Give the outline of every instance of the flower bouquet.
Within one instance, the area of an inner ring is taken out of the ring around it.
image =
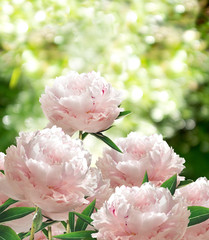
[[[122,93],[114,88],[98,73],[94,72],[80,74],[70,71],[68,75],[56,78],[52,86],[46,88],[45,92],[40,99],[42,109],[49,122],[46,128],[32,132],[21,132],[16,139],[16,144],[9,147],[5,153],[0,153],[0,239],[9,240],[27,239],[31,240],[54,239],[143,240],[209,240],[209,181],[205,178],[199,178],[195,183],[179,175],[184,168],[184,159],[177,155],[174,151],[163,139],[161,135],[142,136],[136,132],[132,132],[125,138],[120,138],[113,141],[105,135],[105,131],[110,128],[115,120],[130,113],[120,107],[122,100]],[[88,135],[92,135],[106,144],[102,155],[97,161],[95,166],[91,166],[92,156],[83,146],[83,141],[88,141]]]

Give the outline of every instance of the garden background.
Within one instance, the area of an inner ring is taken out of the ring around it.
[[[0,151],[5,152],[6,148],[14,143],[19,131],[26,131],[44,128],[47,122],[40,107],[39,98],[44,91],[45,85],[52,83],[51,79],[66,73],[70,70],[74,70],[80,73],[94,70],[99,72],[116,88],[124,90],[125,99],[122,106],[133,113],[122,120],[118,120],[117,126],[111,129],[106,133],[114,140],[115,136],[125,136],[131,131],[136,131],[143,134],[161,133],[168,143],[173,147],[176,152],[186,159],[186,168],[183,175],[194,180],[200,176],[209,176],[209,33],[209,1],[185,0],[123,0],[119,1],[95,0],[84,1],[68,0],[30,0],[0,0]],[[88,144],[94,145],[90,137]],[[100,144],[95,151],[101,151]]]

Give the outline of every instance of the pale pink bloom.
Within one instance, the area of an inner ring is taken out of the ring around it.
[[[178,189],[176,190],[175,195],[178,196],[183,197],[186,201],[188,206],[201,206],[209,208],[209,181],[205,178],[199,178],[194,182]],[[207,220],[199,224],[188,227],[186,232],[182,240],[205,240],[209,239],[209,220]]]
[[[116,187],[115,193],[111,195],[109,199],[97,213],[92,213],[93,225],[99,232],[92,235],[99,240],[179,240],[183,235],[186,230],[188,222],[189,212],[185,203],[182,198],[174,197],[171,195],[168,189],[157,187],[149,183],[145,183],[140,187],[125,187],[127,186]]]
[[[102,175],[100,170],[94,167],[95,168],[91,168],[91,171],[90,171],[88,176],[90,184],[91,184],[91,192],[90,192],[86,195],[88,196],[87,199],[90,203],[91,202],[95,199],[96,199],[96,203],[95,207],[99,209],[102,206],[105,201],[109,199],[114,190],[110,187],[110,183],[109,179],[105,179],[105,181],[102,177]],[[81,213],[88,205],[89,204],[85,204],[80,207],[75,209],[75,212],[77,212]]]
[[[9,199],[9,197],[3,193],[0,193],[0,205],[2,205],[5,201]]]
[[[185,160],[179,157],[167,143],[163,140],[162,136],[156,134],[149,136],[141,136],[136,133],[132,132],[125,138],[120,138],[115,141],[116,145],[121,149],[123,153],[120,153],[108,147],[104,149],[103,154],[96,164],[101,170],[104,178],[109,178],[111,182],[111,186],[114,187],[122,185],[131,186],[141,186],[146,170],[147,171],[149,180],[151,182],[158,186],[175,174],[179,174],[184,168],[184,164]],[[178,183],[182,177],[178,177]]]
[[[99,169],[95,168],[91,168],[90,177],[89,182],[91,179],[91,182],[95,185],[93,186],[92,187],[93,191],[92,194],[89,195],[87,199],[91,202],[92,201],[95,199],[96,199],[96,208],[100,208],[106,200],[108,200],[112,193],[113,193],[113,189],[110,187],[110,183],[109,179],[103,179],[102,176],[101,172]]]
[[[5,159],[3,158],[5,158],[5,154],[1,152],[0,153],[0,170],[4,170],[4,163]],[[8,198],[8,196],[4,194],[4,193],[0,191],[0,205],[2,205]],[[1,171],[0,174],[0,179],[4,179],[4,175]],[[1,190],[1,185],[0,188]]]
[[[4,160],[5,154],[1,152],[0,153],[0,170],[4,170]]]
[[[0,223],[2,224],[10,227],[17,233],[29,231],[30,228],[32,224],[33,214],[30,214],[22,218],[10,221],[4,223]],[[18,202],[16,203],[11,205],[9,208],[18,207],[33,207],[32,204],[31,204],[27,202]],[[0,152],[0,169],[3,170],[4,170],[4,162],[5,154],[4,154]],[[0,205],[2,205],[5,201],[9,199],[9,197],[3,193],[0,193]],[[0,172],[0,179],[3,179],[4,177],[3,173]]]
[[[89,191],[89,180],[85,177],[88,173],[91,160],[91,155],[84,149],[81,141],[73,139],[59,128],[53,127],[54,128],[44,130],[26,133],[20,133],[20,137],[17,138],[17,146],[12,146],[7,149],[7,153],[5,157],[5,173],[6,179],[0,180],[1,188],[8,195],[15,199],[26,200],[41,208],[46,213],[48,212],[52,214],[67,212],[89,201],[84,198]]]
[[[122,109],[119,106],[122,100],[121,93],[113,88],[99,73],[93,72],[79,74],[76,72],[71,71],[67,75],[56,78],[52,87],[46,87],[45,93],[40,97],[41,106],[45,115],[49,120],[52,125],[56,125],[62,128],[67,133],[71,135],[78,130],[93,133],[104,130],[110,127],[119,114]]]
[[[89,204],[91,202],[96,199],[96,203],[95,207],[99,209],[108,198],[109,200],[110,195],[112,194],[114,190],[110,187],[110,183],[109,179],[104,179],[103,180],[102,175],[100,170],[94,167],[92,167],[86,176],[89,188],[90,191],[86,193],[86,200],[90,201],[87,203],[85,203],[78,207],[73,210],[76,212],[81,213]],[[48,217],[59,220],[68,218],[68,212],[63,212],[65,213],[46,213]],[[45,214],[44,210],[42,214]]]

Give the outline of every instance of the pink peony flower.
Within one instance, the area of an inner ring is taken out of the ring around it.
[[[20,137],[17,138],[17,146],[12,146],[7,149],[7,154],[5,157],[5,179],[1,180],[1,190],[10,195],[12,198],[20,200],[26,200],[43,209],[45,213],[49,212],[49,214],[66,212],[72,210],[76,207],[89,202],[85,198],[86,193],[90,192],[90,186],[89,181],[86,176],[88,174],[91,158],[90,154],[84,149],[80,140],[73,140],[70,136],[65,134],[60,128],[54,127],[53,128],[29,133],[20,133]]]
[[[4,160],[5,154],[1,152],[0,153],[0,170],[4,170]],[[1,177],[1,172],[0,175]]]
[[[122,109],[118,107],[122,101],[120,92],[116,90],[108,83],[105,80],[99,73],[94,72],[78,74],[77,72],[69,72],[68,75],[56,78],[53,87],[47,87],[45,93],[40,97],[41,106],[45,115],[49,120],[52,125],[56,125],[62,128],[67,133],[71,135],[78,130],[93,133],[104,130],[110,127],[119,114]]]
[[[5,159],[3,158],[5,158],[5,154],[1,152],[0,153],[0,170],[4,170],[4,163]],[[0,205],[2,205],[8,198],[9,197],[2,192],[0,192]],[[4,179],[4,175],[1,171],[0,174],[0,179]]]
[[[88,193],[87,196],[88,194],[87,201],[88,199],[90,203],[91,202],[95,199],[96,199],[96,208],[100,208],[106,200],[108,200],[112,193],[113,193],[113,189],[110,186],[110,181],[107,179],[104,180],[102,177],[101,171],[99,169],[95,168],[91,168],[91,169],[88,176],[90,184],[91,184],[91,192]],[[85,204],[80,207],[76,209],[75,208],[75,212],[82,212],[87,206],[87,204]]]
[[[17,233],[29,231],[30,227],[31,227],[33,218],[33,214],[30,214],[20,219],[18,219],[10,221],[3,223],[2,224],[10,227]],[[33,206],[29,203],[27,202],[18,202],[16,203],[11,205],[9,208],[18,207],[29,207]],[[0,152],[0,169],[3,170],[4,170],[4,162],[5,154],[4,154]],[[2,205],[5,201],[9,199],[9,197],[3,193],[0,193],[0,205]],[[3,179],[4,177],[4,176],[0,171],[0,179]]]
[[[175,195],[178,196],[183,197],[186,201],[188,206],[201,206],[209,208],[209,181],[205,178],[199,178],[194,182],[178,189],[176,190]],[[208,220],[196,225],[188,227],[186,232],[182,240],[205,240],[209,239],[209,220]]]
[[[182,198],[174,197],[171,195],[168,189],[157,187],[149,183],[145,183],[140,187],[127,187],[125,186],[117,187],[115,193],[111,195],[108,201],[104,203],[103,207],[95,213],[92,214],[93,224],[98,231],[99,232],[92,235],[99,240],[179,240],[183,235],[186,230],[188,222],[188,218],[190,214],[185,203]]]
[[[163,139],[161,135],[154,134],[148,137],[146,136],[140,136],[136,133],[131,132],[127,138],[120,138],[115,141],[117,145],[122,151],[124,153],[120,153],[110,148],[105,148],[103,155],[96,164],[101,170],[104,178],[109,178],[111,182],[111,186],[114,187],[123,185],[130,186],[141,186],[145,172],[147,171],[149,180],[151,182],[158,186],[175,174],[179,174],[184,168],[183,164],[185,161],[184,159],[179,157],[168,145]],[[178,182],[182,178],[178,176]]]
[[[96,199],[96,208],[100,208],[106,200],[108,200],[112,193],[113,193],[113,189],[110,187],[110,183],[109,179],[105,179],[105,181],[102,177],[102,175],[100,170],[96,168],[91,168],[90,177],[89,182],[90,180],[93,185],[92,184],[93,193],[88,196],[87,200],[92,201],[95,199]]]

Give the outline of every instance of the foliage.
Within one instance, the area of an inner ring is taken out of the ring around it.
[[[45,127],[47,123],[41,111],[38,99],[46,84],[50,84],[48,80],[72,70],[83,72],[94,70],[99,71],[118,88],[124,89],[126,99],[122,107],[135,112],[126,118],[118,129],[113,128],[108,131],[110,136],[124,136],[131,131],[138,131],[145,134],[159,132],[163,134],[178,153],[187,159],[187,171],[183,174],[193,179],[203,175],[209,177],[207,159],[209,155],[208,123],[209,115],[208,105],[209,101],[208,68],[208,40],[207,1],[188,0],[178,1],[160,0],[150,1],[127,0],[121,1],[103,1],[93,0],[89,1],[63,0],[58,1],[24,0],[15,0],[11,1],[1,0],[0,5],[1,12],[0,41],[0,117],[2,121],[0,128],[1,137],[0,142],[0,150],[4,151],[10,144],[14,143],[14,138],[20,130],[32,130]]]

